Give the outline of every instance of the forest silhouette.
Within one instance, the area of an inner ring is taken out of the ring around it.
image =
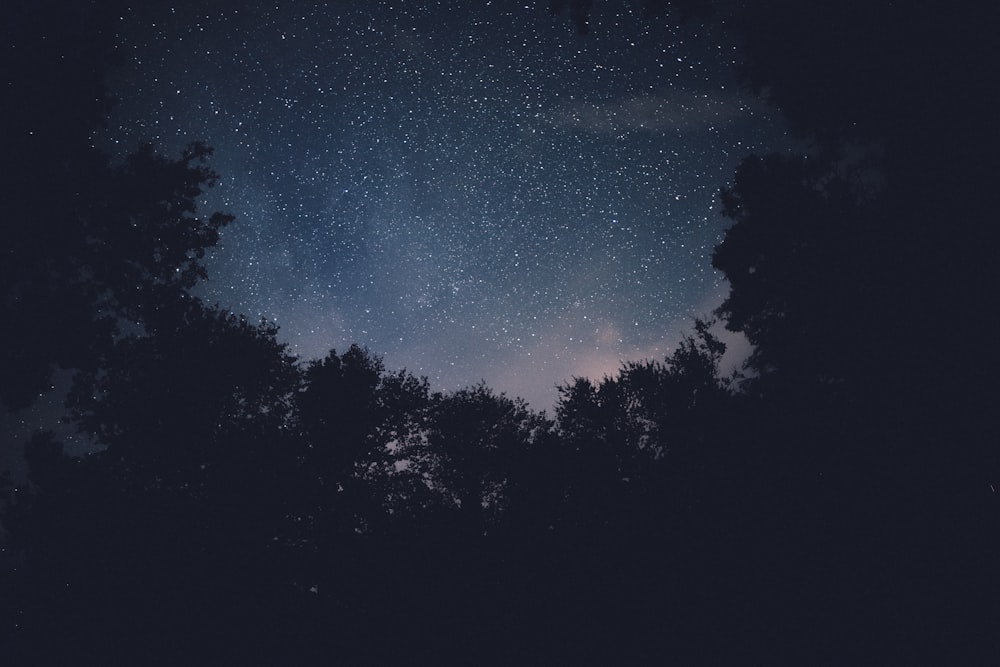
[[[18,3],[4,28],[7,107],[3,151],[7,225],[0,269],[0,399],[10,411],[30,406],[61,368],[75,377],[66,402],[72,423],[99,446],[87,456],[70,456],[51,431],[22,442],[28,483],[3,483],[2,518],[6,536],[0,597],[0,657],[8,665],[170,664],[995,664],[1000,651],[1000,453],[998,449],[994,202],[999,135],[988,103],[998,87],[987,3],[648,1],[645,21],[723,21],[740,46],[742,82],[778,107],[810,152],[747,156],[719,197],[730,226],[711,259],[731,287],[714,320],[699,320],[667,359],[626,363],[614,376],[568,382],[551,417],[482,384],[444,394],[358,345],[313,361],[297,360],[277,338],[277,328],[201,302],[190,291],[206,275],[204,257],[232,216],[198,212],[197,201],[219,178],[209,167],[211,148],[196,142],[175,158],[144,145],[118,164],[91,144],[112,103],[102,81],[113,64],[113,4]],[[711,328],[715,321],[747,336],[754,350],[739,374],[719,372],[725,347]],[[591,1],[551,1],[550,8],[585,32],[614,29],[590,21]]]

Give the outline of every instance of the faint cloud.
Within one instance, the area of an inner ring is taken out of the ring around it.
[[[547,116],[546,121],[555,127],[578,130],[594,134],[620,134],[643,131],[650,132],[689,131],[721,126],[743,117],[767,111],[767,107],[761,102],[753,98],[745,99],[735,92],[723,91],[707,92],[685,91],[672,91],[664,94],[643,95],[597,103],[582,102],[562,107]]]

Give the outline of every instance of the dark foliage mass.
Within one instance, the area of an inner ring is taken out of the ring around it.
[[[4,177],[5,239],[0,262],[0,318],[4,322],[0,361],[0,401],[13,409],[25,407],[50,386],[54,368],[94,368],[123,323],[143,327],[171,317],[167,312],[205,272],[201,259],[231,217],[220,213],[199,217],[195,206],[202,192],[215,183],[215,174],[204,165],[212,149],[193,142],[177,160],[157,155],[151,145],[140,148],[119,165],[93,146],[91,134],[100,127],[112,103],[102,85],[106,68],[114,61],[113,36],[107,29],[118,3],[70,3],[49,1],[38,3],[15,2],[2,27],[4,51],[0,65],[6,103],[0,149]]]
[[[740,374],[724,378],[718,368],[725,347],[703,320],[665,360],[628,363],[613,378],[575,380],[564,387],[553,419],[482,384],[444,395],[358,346],[307,363],[297,359],[276,338],[277,329],[201,303],[189,294],[227,216],[198,214],[198,198],[216,180],[199,143],[174,160],[145,147],[114,165],[88,139],[108,106],[99,81],[107,62],[97,9],[78,9],[77,21],[48,21],[45,6],[19,3],[6,27],[3,77],[13,103],[3,140],[8,228],[0,272],[4,326],[0,399],[12,410],[31,403],[57,366],[76,371],[68,403],[72,421],[98,445],[96,453],[72,458],[52,433],[39,433],[23,446],[31,478],[17,489],[5,482],[2,520],[7,533],[0,596],[4,664],[670,664],[990,664],[999,653],[1000,461],[997,450],[991,190],[998,139],[984,101],[997,82],[980,4],[769,1],[649,3],[647,16],[724,21],[743,45],[745,81],[777,104],[814,149],[809,156],[750,156],[720,197],[731,226],[712,258],[732,288],[715,317],[750,340],[754,351]],[[591,2],[551,2],[586,31]]]

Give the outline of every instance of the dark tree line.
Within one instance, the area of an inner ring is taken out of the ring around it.
[[[712,258],[732,288],[715,317],[753,342],[753,354],[736,378],[719,374],[723,345],[702,320],[665,360],[630,363],[602,380],[577,379],[563,387],[553,418],[482,385],[442,394],[406,371],[392,372],[362,346],[305,363],[289,354],[272,323],[256,322],[195,300],[188,290],[206,274],[202,260],[229,216],[200,214],[195,203],[216,178],[199,143],[173,159],[145,147],[115,165],[88,141],[109,104],[100,83],[109,55],[99,7],[79,8],[76,22],[49,24],[46,6],[22,4],[11,12],[3,75],[19,100],[3,138],[12,225],[2,267],[2,402],[12,410],[31,403],[60,366],[76,373],[67,404],[73,423],[100,447],[87,457],[69,457],[52,433],[37,433],[24,447],[30,483],[6,486],[1,518],[8,537],[0,601],[4,659],[12,664],[211,664],[398,663],[775,664],[990,663],[997,652],[1000,463],[995,416],[990,188],[998,140],[982,101],[991,87],[988,24],[975,6],[922,3],[648,2],[648,19],[727,20],[743,47],[745,83],[770,97],[814,147],[809,156],[748,156],[720,197],[732,225]],[[578,26],[589,26],[589,3],[565,3]],[[24,63],[34,57],[50,78],[34,78]]]

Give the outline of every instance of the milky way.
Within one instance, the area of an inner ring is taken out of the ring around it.
[[[483,379],[493,388],[526,398],[538,409],[552,406],[556,386],[573,376],[613,373],[623,359],[665,356],[697,316],[717,306],[726,289],[709,260],[725,226],[715,195],[744,155],[774,148],[783,136],[770,111],[735,85],[733,47],[707,30],[646,23],[631,11],[597,13],[590,35],[577,35],[566,17],[549,17],[544,3],[466,2],[429,3],[188,3],[139,8],[121,20],[119,38],[124,62],[111,83],[120,102],[102,140],[120,154],[147,138],[173,154],[188,140],[203,139],[216,149],[212,164],[223,179],[204,204],[237,215],[208,263],[211,278],[199,291],[208,301],[276,321],[293,351],[309,359],[357,342],[384,356],[387,367],[429,376],[434,389],[450,390]]]

